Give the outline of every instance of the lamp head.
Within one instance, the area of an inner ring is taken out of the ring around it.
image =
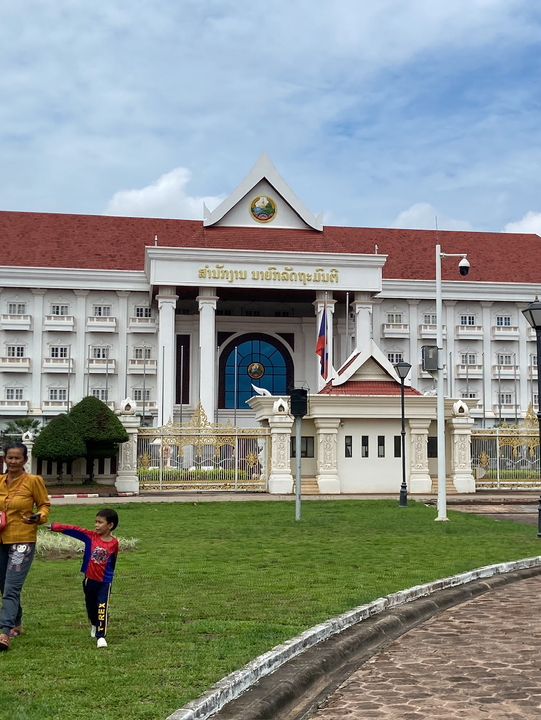
[[[467,258],[468,257],[463,257],[460,261],[458,265],[459,271],[462,276],[467,276],[469,272],[470,268],[470,264]]]
[[[532,328],[534,328],[536,331],[541,330],[541,303],[537,298],[525,308],[522,312],[525,317]]]
[[[397,373],[401,381],[405,380],[411,369],[411,364],[404,361],[400,361],[394,365],[395,370]]]

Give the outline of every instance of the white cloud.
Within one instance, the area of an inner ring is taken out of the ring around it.
[[[178,167],[163,175],[155,182],[140,189],[121,190],[115,193],[109,202],[104,212],[105,215],[191,219],[203,219],[203,203],[212,211],[224,198],[220,196],[195,197],[187,194],[186,189],[191,179],[191,172],[188,168]]]
[[[466,231],[472,230],[472,226],[469,222],[448,217],[440,213],[430,204],[426,202],[420,202],[414,204],[407,209],[403,211],[397,216],[392,224],[393,227],[405,229],[427,229],[432,230],[437,228],[443,230]]]
[[[518,221],[507,223],[504,228],[504,232],[519,233],[532,233],[541,235],[541,212],[537,212],[529,211]]]

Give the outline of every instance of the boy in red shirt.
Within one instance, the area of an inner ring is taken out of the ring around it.
[[[96,516],[94,531],[75,526],[56,523],[50,524],[50,529],[54,532],[59,532],[82,541],[85,545],[83,561],[81,570],[84,574],[83,587],[87,612],[91,625],[91,637],[96,638],[98,648],[107,648],[106,634],[107,626],[109,597],[119,548],[118,540],[111,534],[118,524],[118,515],[116,511],[111,509],[99,510]]]

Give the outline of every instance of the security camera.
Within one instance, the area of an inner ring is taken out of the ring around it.
[[[467,258],[465,257],[460,260],[460,261],[458,266],[460,274],[463,276],[467,276],[469,272],[470,268],[470,264]]]

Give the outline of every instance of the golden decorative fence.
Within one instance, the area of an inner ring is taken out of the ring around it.
[[[515,489],[520,490],[541,489],[541,472],[540,461],[539,428],[537,417],[530,408],[524,422],[519,425],[511,425],[503,424],[494,428],[472,431],[472,467],[476,481],[476,489]]]
[[[141,491],[266,491],[270,461],[270,432],[264,428],[238,428],[228,424],[210,424],[202,408],[198,407],[190,421],[182,424],[170,423],[160,428],[140,428],[138,435],[137,469]]]

